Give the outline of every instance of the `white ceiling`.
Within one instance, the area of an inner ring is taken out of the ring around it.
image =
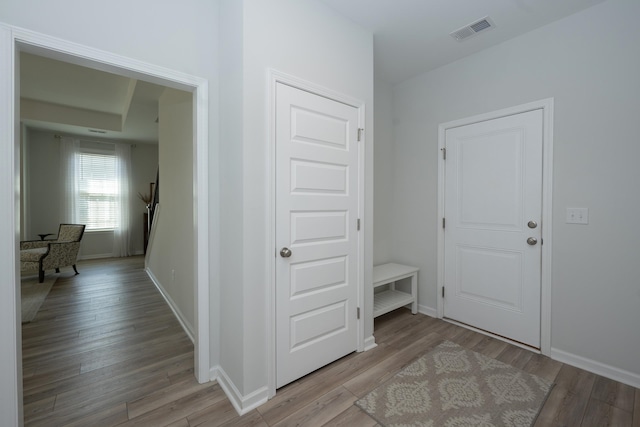
[[[398,83],[512,38],[592,6],[606,0],[319,0],[374,34],[375,75],[392,84]],[[449,33],[489,15],[497,27],[460,42],[451,37]]]
[[[158,100],[163,91],[164,87],[142,81],[29,54],[22,52],[20,60],[20,73],[21,119],[27,126],[54,131],[62,134],[87,135],[92,137],[124,140],[148,143],[158,143]]]

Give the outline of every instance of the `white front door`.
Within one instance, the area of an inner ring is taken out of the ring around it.
[[[359,184],[358,179],[358,109],[278,82],[276,88],[276,352],[276,386],[280,387],[356,350],[357,346],[357,311],[358,250],[357,225]]]
[[[542,188],[542,110],[536,110],[446,130],[445,191],[445,217],[444,316],[463,323],[540,349],[541,246]]]

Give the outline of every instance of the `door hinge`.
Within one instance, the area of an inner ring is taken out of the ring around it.
[[[442,298],[446,297],[445,296],[445,288],[443,285],[442,290]]]
[[[360,224],[360,220],[358,217],[357,222],[357,229],[359,232],[361,227]]]
[[[444,230],[445,226],[446,221],[444,217],[442,219],[442,227]]]
[[[446,148],[441,148],[442,153],[443,157],[443,160],[446,160]]]
[[[362,133],[364,132],[364,128],[358,128],[357,139],[357,141],[361,141],[362,137]]]
[[[357,307],[357,319],[360,319],[360,307]]]

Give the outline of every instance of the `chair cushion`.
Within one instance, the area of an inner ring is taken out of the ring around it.
[[[20,262],[38,262],[42,256],[47,252],[48,248],[44,247],[45,248],[38,248],[22,250],[20,252]]]

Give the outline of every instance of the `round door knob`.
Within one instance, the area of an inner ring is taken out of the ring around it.
[[[292,255],[292,251],[289,249],[285,247],[281,249],[280,253],[281,257],[286,258],[290,257]]]
[[[537,243],[537,239],[533,237],[529,237],[527,240],[527,243],[530,245],[536,245]]]
[[[535,229],[537,226],[537,222],[532,220],[528,222],[528,227],[531,229]]]

